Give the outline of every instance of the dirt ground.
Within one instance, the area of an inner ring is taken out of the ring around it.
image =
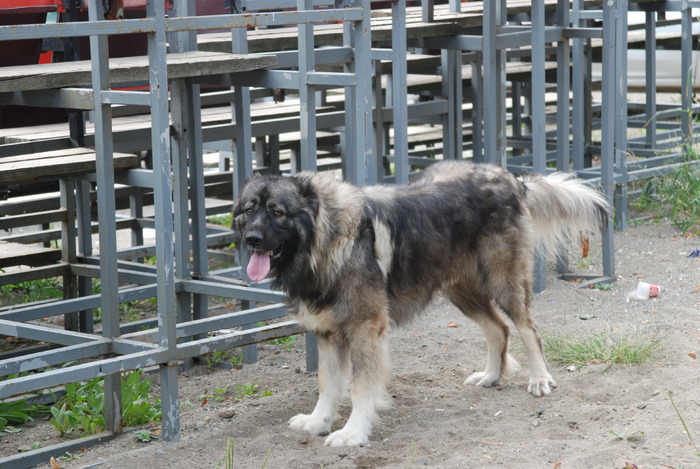
[[[550,269],[546,292],[534,296],[533,309],[542,336],[581,335],[604,331],[657,332],[664,342],[660,355],[649,364],[633,366],[591,364],[574,368],[558,363],[550,365],[558,386],[551,395],[537,399],[527,394],[527,362],[515,330],[511,349],[524,368],[491,390],[462,385],[465,377],[485,365],[485,343],[479,330],[442,296],[438,296],[421,318],[409,326],[395,331],[392,337],[393,379],[389,389],[395,403],[376,426],[369,444],[354,448],[323,447],[323,438],[291,431],[286,423],[295,413],[312,411],[317,394],[315,373],[305,373],[304,340],[298,340],[290,350],[271,344],[261,345],[259,362],[236,369],[211,370],[202,364],[180,374],[181,441],[138,443],[132,430],[112,441],[77,454],[71,461],[59,461],[62,468],[224,468],[227,441],[233,438],[235,468],[517,468],[624,468],[627,462],[639,468],[700,468],[700,449],[693,447],[684,429],[683,420],[696,443],[700,443],[700,363],[695,357],[700,351],[700,259],[687,257],[700,244],[700,239],[682,237],[671,226],[645,225],[615,235],[615,262],[618,278],[610,290],[581,289],[579,284],[556,279]],[[44,421],[0,440],[0,451],[5,455],[38,440],[47,445],[58,440],[56,431]],[[659,297],[645,301],[626,300],[640,279],[664,287]],[[273,394],[265,397],[234,399],[236,384],[253,383]],[[580,274],[601,273],[600,244],[593,242],[591,266],[571,265],[573,271]],[[335,428],[343,424],[349,412],[347,407]],[[669,391],[683,419],[674,411]]]

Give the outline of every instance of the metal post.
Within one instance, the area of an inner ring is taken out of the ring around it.
[[[393,92],[390,78],[387,82],[386,93],[386,98],[383,100],[384,90],[382,83],[381,61],[376,59],[373,63],[373,105],[374,109],[373,116],[373,120],[375,128],[373,137],[375,150],[378,156],[376,169],[380,182],[391,176],[390,171],[390,164],[384,155],[388,156],[391,151],[390,146],[390,138],[389,133],[384,131],[390,123],[385,123],[383,117],[385,106],[390,106],[393,99]]]
[[[233,170],[233,181],[234,195],[238,193],[245,183],[253,174],[253,157],[250,103],[251,99],[249,87],[239,86],[234,86],[234,94],[232,116],[235,123],[234,131],[235,145],[235,158]],[[232,31],[232,53],[248,54],[247,33],[246,28],[238,28]],[[257,361],[257,348],[256,344],[242,346],[242,358],[244,363],[252,363]],[[249,253],[244,246],[239,245],[236,250],[242,266],[247,265]],[[236,9],[240,6],[238,2],[231,2],[233,7],[233,13],[244,13]],[[251,302],[242,300],[241,307],[248,308],[252,306]],[[241,269],[241,275],[247,280],[246,269]]]
[[[346,70],[355,73],[357,78],[355,87],[346,87],[346,134],[355,138],[346,138],[347,152],[346,178],[351,182],[362,185],[377,182],[376,165],[372,141],[373,126],[371,116],[372,111],[371,106],[372,85],[371,76],[371,40],[370,9],[370,0],[359,0],[359,3],[366,12],[360,21],[348,22],[344,27],[344,44],[354,48],[354,59]]]
[[[170,128],[168,104],[168,90],[165,22],[163,3],[153,1],[147,3],[147,16],[154,19],[156,27],[155,32],[148,35],[149,76],[151,111],[151,143],[153,155],[153,182],[156,237],[156,268],[158,307],[158,339],[160,346],[173,353],[176,347],[176,329],[178,304],[176,297],[174,250],[173,190],[171,178],[173,174],[170,156]],[[170,360],[160,366],[162,421],[162,433],[165,441],[178,441],[180,437],[180,429],[178,400],[177,363]]]
[[[571,122],[570,113],[570,82],[571,48],[569,39],[562,34],[557,44],[557,171],[570,171],[570,126]],[[557,7],[557,24],[563,30],[570,26],[570,17],[569,2],[565,0],[559,0]],[[568,269],[568,256],[566,251],[557,253],[557,269],[559,273],[565,273]]]
[[[500,52],[496,49],[497,23],[500,16],[500,0],[483,2],[484,11],[483,24],[483,46],[482,50],[483,60],[483,101],[490,104],[483,107],[483,162],[497,164],[503,159],[500,153],[501,149],[498,145],[499,124],[497,111],[498,105],[500,81],[499,83],[500,74],[498,68]]]
[[[410,170],[408,159],[408,145],[407,68],[406,7],[406,0],[393,0],[392,5],[392,70],[391,103],[393,111],[394,141],[393,153],[394,157],[394,174],[396,184],[402,184],[408,182],[408,177]],[[377,148],[377,159],[381,153]],[[377,76],[376,80],[380,81],[381,77]]]
[[[584,52],[584,39],[580,38],[574,38],[572,46],[572,89],[573,93],[572,102],[572,162],[574,171],[578,171],[584,169],[584,154],[586,142],[585,135],[585,88],[584,83],[586,64],[586,60]],[[581,27],[580,12],[582,5],[581,0],[573,0],[572,5],[572,25],[575,27]]]
[[[681,121],[682,125],[682,136],[684,144],[688,143],[692,135],[691,128],[692,122],[691,115],[692,111],[693,85],[691,77],[696,73],[693,68],[692,55],[692,44],[693,40],[692,27],[692,9],[688,0],[681,0],[681,13],[682,17],[681,22],[682,29],[681,42],[681,73],[682,95],[681,97],[682,107]]]
[[[472,153],[474,162],[485,162],[484,149],[484,108],[483,104],[485,96],[483,81],[483,54],[478,54],[471,66],[472,74],[472,84],[470,88],[470,94],[472,105]]]
[[[615,172],[620,179],[615,184],[615,228],[619,230],[627,229],[628,207],[627,187],[628,183],[627,160],[627,122],[628,118],[627,87],[627,19],[628,4],[627,0],[618,0],[617,4],[615,57],[616,64],[615,71],[615,106],[617,114],[614,140],[615,160]]]
[[[172,117],[176,130],[172,140],[174,144],[173,159],[176,164],[176,177],[179,181],[174,198],[176,206],[176,225],[179,239],[176,243],[176,259],[177,277],[182,278],[200,277],[208,272],[206,233],[206,222],[202,139],[201,132],[201,109],[200,86],[187,79],[182,79],[173,83],[171,89]],[[208,296],[199,294],[191,295],[185,292],[178,293],[179,310],[182,314],[180,320],[189,319],[200,319],[206,317],[208,312]],[[195,30],[173,34],[170,39],[171,51],[176,52],[192,51],[197,49]],[[177,17],[196,16],[195,0],[180,0],[174,4],[172,15]],[[189,260],[190,249],[192,253],[192,267]],[[190,229],[192,236],[191,244],[189,238]]]
[[[517,145],[517,142],[522,141],[523,136],[522,132],[523,126],[523,117],[522,94],[523,86],[522,82],[513,82],[511,89],[512,111],[512,137],[515,142],[512,151],[513,156],[519,155],[525,151]]]
[[[570,84],[571,48],[569,39],[562,35],[557,44],[557,170],[562,171],[568,171],[570,166],[570,126],[571,122],[570,115]],[[570,14],[568,1],[559,0],[557,8],[557,22],[559,27],[563,29],[570,27]]]
[[[545,33],[544,0],[533,0],[532,5],[532,64],[531,95],[532,111],[531,115],[532,129],[532,170],[536,173],[544,173],[546,166],[546,139],[545,90]],[[544,290],[546,286],[546,263],[544,257],[538,254],[535,259],[533,290],[538,293]]]
[[[462,87],[461,66],[462,56],[460,50],[447,49],[442,51],[441,55],[443,82],[443,86],[442,94],[447,99],[448,105],[448,110],[447,114],[443,116],[443,157],[446,159],[460,159],[462,151],[462,130],[463,126],[462,117]]]
[[[507,116],[506,99],[507,95],[506,56],[506,51],[502,49],[498,48],[496,52],[496,68],[495,73],[492,78],[497,82],[497,97],[494,108],[497,114],[497,119],[496,136],[497,140],[496,145],[498,149],[498,159],[494,162],[503,168],[507,167],[507,137],[506,139]],[[496,19],[498,25],[501,26],[505,25],[507,21],[507,4],[506,0],[495,1],[498,9]]]
[[[76,211],[77,233],[78,238],[77,247],[77,254],[81,256],[92,256],[92,250],[91,207],[90,196],[90,182],[83,180],[76,181]],[[80,332],[93,333],[93,309],[79,311],[79,328]],[[92,278],[83,276],[78,276],[78,295],[81,297],[92,294]]]
[[[107,36],[90,36],[92,75],[92,86],[96,96],[93,107],[95,132],[96,172],[100,257],[101,306],[102,310],[102,335],[107,338],[119,337],[119,301],[118,292],[116,222],[116,207],[114,189],[113,147],[112,128],[112,112],[111,105],[102,103],[101,91],[110,90],[110,83],[108,63],[109,59]],[[105,405],[105,424],[107,432],[118,433],[122,431],[120,373],[104,377]],[[89,21],[101,21],[105,15],[102,1],[92,0],[88,6]]]
[[[545,102],[545,29],[544,0],[533,0],[532,5],[532,57],[531,100],[532,112],[531,117],[532,127],[533,163],[532,161],[533,172],[544,173],[546,166],[546,125]]]
[[[647,122],[645,128],[646,134],[645,143],[648,148],[654,148],[656,145],[656,135],[657,129],[656,114],[657,110],[656,91],[656,29],[657,11],[647,11],[645,15],[645,78],[646,118]]]
[[[602,114],[601,157],[601,182],[602,188],[609,202],[613,202],[615,184],[614,179],[615,131],[617,127],[615,110],[616,64],[616,16],[617,12],[614,3],[603,2],[603,44],[602,83]],[[614,276],[614,262],[613,227],[611,222],[603,235],[602,251],[604,275],[610,277]]]
[[[77,258],[76,247],[76,239],[77,235],[76,226],[76,206],[75,181],[63,178],[59,180],[60,194],[60,205],[65,214],[65,219],[61,224],[61,244],[62,262],[66,263],[70,265],[76,263]],[[67,299],[76,297],[78,292],[77,278],[69,269],[63,276],[63,297]],[[72,312],[64,314],[64,326],[66,330],[78,331],[80,327],[78,312]]]
[[[314,71],[315,65],[314,25],[309,23],[298,24],[298,42],[299,58],[298,62],[299,72],[300,125],[301,170],[317,171],[317,143],[316,136],[317,130],[315,110],[316,106],[315,88],[309,84],[308,73]],[[301,12],[313,9],[313,0],[297,0],[297,10]]]

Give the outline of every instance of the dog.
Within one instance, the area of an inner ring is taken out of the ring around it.
[[[576,234],[604,230],[612,213],[610,205],[602,194],[567,173],[519,178],[496,166],[444,160],[427,167],[406,185],[358,187],[335,179],[330,174],[303,172],[290,177],[256,175],[247,181],[234,204],[232,226],[250,253],[246,273],[254,283],[271,276],[273,288],[287,291],[289,311],[303,327],[317,334],[319,358],[317,404],[311,413],[292,416],[289,427],[317,435],[327,435],[326,446],[353,446],[367,443],[379,411],[391,405],[387,389],[390,373],[387,335],[391,327],[407,323],[427,306],[436,290],[440,290],[468,317],[481,327],[489,347],[485,370],[467,377],[465,383],[491,388],[518,363],[508,354],[509,328],[497,309],[503,310],[517,328],[527,354],[530,373],[527,391],[534,396],[548,395],[556,384],[548,369],[530,307],[535,250],[557,251]],[[353,409],[344,427],[331,433],[338,407],[349,392]]]

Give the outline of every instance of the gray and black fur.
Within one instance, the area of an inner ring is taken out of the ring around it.
[[[389,405],[386,389],[390,371],[386,337],[390,326],[411,320],[428,304],[436,290],[442,289],[459,309],[482,328],[489,346],[486,370],[468,377],[466,382],[487,388],[496,384],[515,362],[507,353],[509,328],[496,309],[501,309],[517,326],[527,352],[530,371],[529,392],[536,396],[549,394],[556,385],[547,368],[537,331],[529,310],[534,253],[538,247],[551,251],[569,240],[566,234],[602,230],[612,210],[602,195],[569,175],[532,176],[522,180],[497,167],[460,162],[440,162],[423,171],[407,185],[358,187],[334,180],[329,174],[302,173],[292,177],[255,176],[246,184],[234,206],[234,227],[251,250],[269,256],[273,286],[288,293],[290,313],[319,337],[319,400],[312,414],[300,414],[290,420],[291,427],[315,434],[329,434],[340,402],[349,389],[353,408],[346,426],[327,437],[326,444],[337,446],[362,444],[368,440],[377,411]]]

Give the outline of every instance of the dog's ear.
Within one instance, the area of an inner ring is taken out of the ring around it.
[[[307,172],[303,172],[298,174],[294,177],[300,194],[307,202],[308,205],[311,209],[314,218],[318,215],[320,206],[320,198],[318,188],[314,181],[314,173]]]
[[[236,230],[237,228],[236,218],[241,214],[240,197],[234,201],[232,208],[232,212],[231,229]]]
[[[234,201],[232,215],[231,228],[234,232],[239,233],[242,231],[245,218],[242,211],[241,198],[239,197]]]
[[[249,177],[240,189],[238,196],[234,201],[232,208],[232,212],[233,216],[232,219],[231,228],[235,230],[238,229],[236,222],[237,218],[242,214],[242,206],[241,202],[244,193],[246,189],[249,185],[262,178],[262,177],[259,173],[255,173],[250,177]]]

